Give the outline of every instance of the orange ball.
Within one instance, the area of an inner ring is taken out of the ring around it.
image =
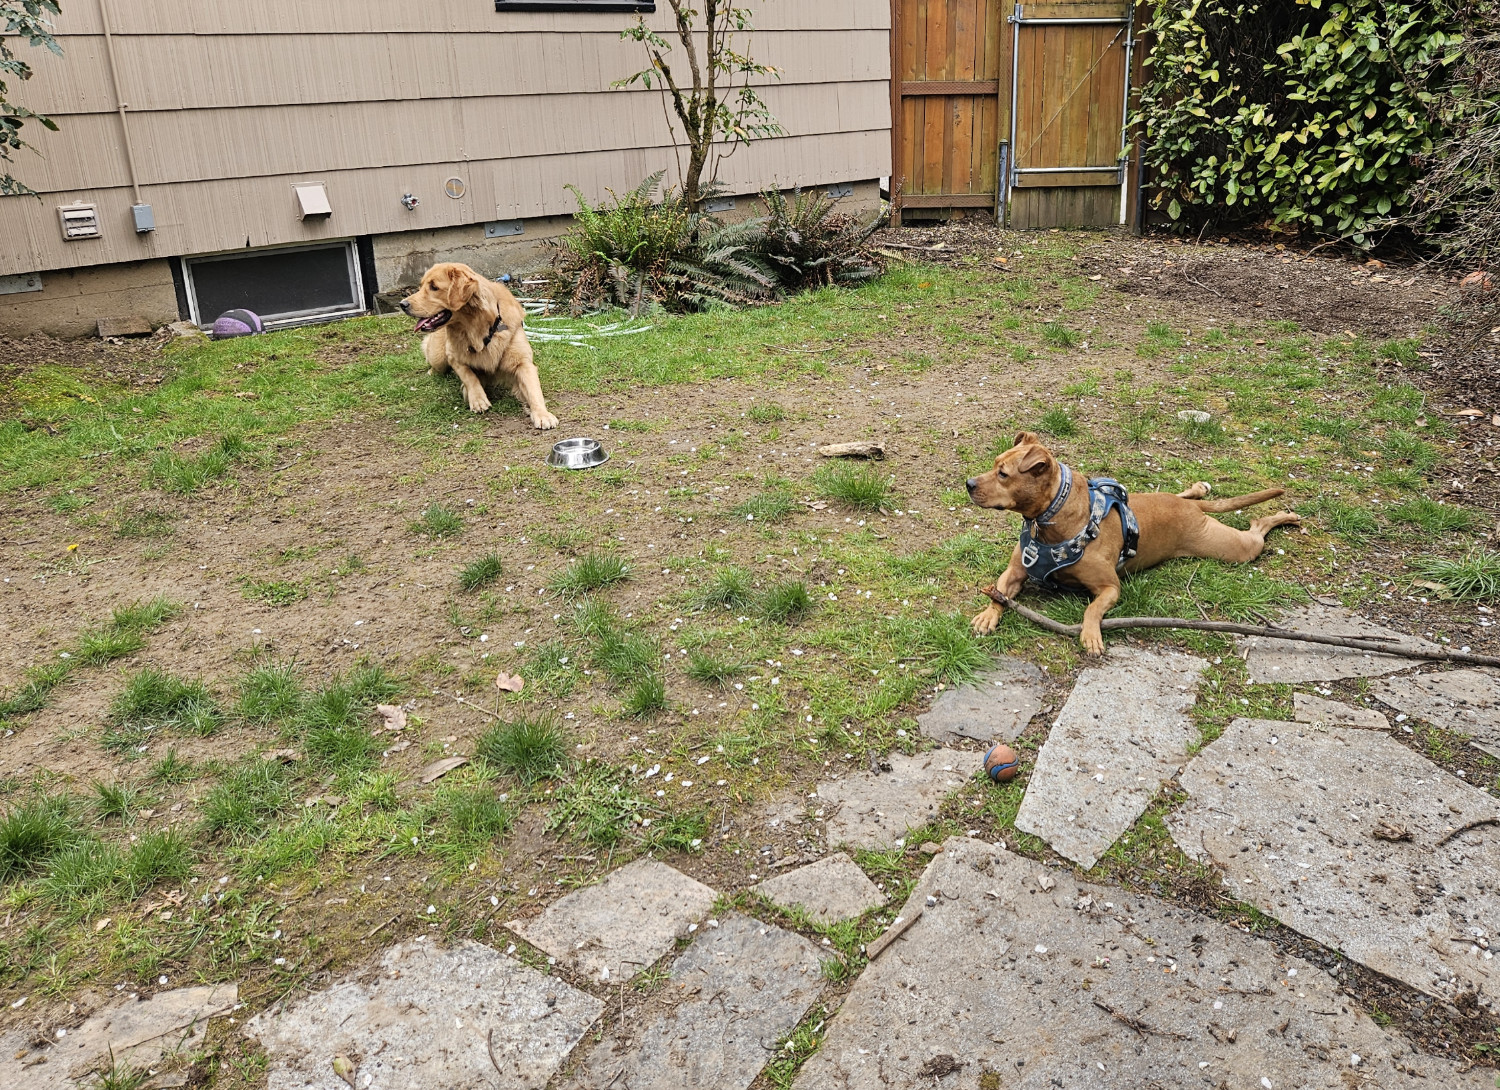
[[[1003,744],[996,744],[985,754],[984,769],[993,782],[1003,782],[1011,780],[1019,773],[1020,756],[1010,747]]]

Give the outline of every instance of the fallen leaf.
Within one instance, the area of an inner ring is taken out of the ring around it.
[[[379,704],[374,708],[384,721],[383,725],[386,730],[393,731],[402,731],[407,725],[407,715],[403,708],[397,705]]]
[[[277,749],[264,752],[261,758],[266,761],[280,761],[293,762],[302,760],[302,755],[294,749]]]
[[[347,1056],[340,1054],[333,1058],[332,1065],[334,1073],[352,1088],[355,1088],[355,1076],[356,1066]]]
[[[502,691],[517,693],[521,692],[524,686],[524,680],[518,675],[510,675],[502,670],[497,676],[495,682],[496,688]]]
[[[1452,597],[1452,590],[1447,586],[1443,584],[1426,580],[1414,580],[1412,585],[1415,587],[1428,590],[1442,597]]]
[[[422,784],[431,783],[466,763],[469,758],[460,756],[441,759],[430,764],[421,771],[420,780]]]
[[[1473,418],[1482,418],[1485,414],[1482,410],[1475,408],[1466,408],[1458,411],[1453,414],[1460,417]]]
[[[408,739],[403,739],[394,744],[390,748],[390,752],[399,753],[410,747],[411,743]]]
[[[112,917],[103,917],[95,923],[93,928],[96,933],[105,929],[112,921]]]
[[[248,400],[255,400],[259,398],[258,392],[250,391],[239,391],[234,394],[235,397]]]

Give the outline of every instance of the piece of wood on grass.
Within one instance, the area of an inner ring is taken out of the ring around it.
[[[882,460],[887,456],[883,444],[875,441],[852,441],[824,445],[817,448],[820,455],[831,458],[859,458],[875,460]]]
[[[868,945],[866,949],[866,954],[868,961],[872,962],[921,917],[923,913],[923,909],[919,907],[909,917],[898,917],[884,933]]]

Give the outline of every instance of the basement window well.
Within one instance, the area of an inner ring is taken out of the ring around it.
[[[354,240],[331,243],[228,253],[185,258],[182,262],[183,283],[192,321],[200,327],[209,328],[220,314],[239,307],[257,313],[268,328],[287,327],[362,313],[366,310],[359,262]]]

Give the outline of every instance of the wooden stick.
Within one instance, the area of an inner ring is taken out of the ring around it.
[[[1151,628],[1171,628],[1233,633],[1342,647],[1421,660],[1455,662],[1475,665],[1500,666],[1500,657],[1434,648],[1430,651],[1398,645],[1383,639],[1347,637],[1298,632],[1272,626],[1258,626],[1227,622],[1172,618],[1126,617],[1102,620],[1100,629]],[[1078,637],[1083,626],[1064,624],[1019,604],[992,588],[984,588],[984,593],[996,603],[1010,609],[1048,631],[1065,636]]]
[[[872,962],[923,915],[923,909],[919,906],[910,917],[899,919],[885,932],[866,947],[866,954],[868,962]]]

